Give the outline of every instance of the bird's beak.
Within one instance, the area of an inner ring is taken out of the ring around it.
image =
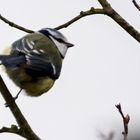
[[[70,48],[74,46],[74,44],[67,42],[66,43],[68,48]]]

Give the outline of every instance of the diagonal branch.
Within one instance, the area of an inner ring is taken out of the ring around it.
[[[0,19],[6,23],[10,25],[9,26],[13,27],[28,33],[32,33],[35,32],[31,30],[23,27],[14,23],[15,22],[12,22],[4,17],[0,14]]]
[[[104,10],[106,15],[107,15],[113,19],[115,21],[127,32],[134,38],[139,42],[140,42],[140,33],[131,25],[123,18],[115,11],[107,1],[108,0],[98,0],[99,2],[102,6]]]
[[[40,139],[33,131],[29,125],[27,121],[21,112],[19,108],[15,102],[14,98],[12,96],[6,86],[1,76],[0,77],[0,91],[2,95],[6,102],[6,103],[11,111],[17,122],[22,132],[22,134],[21,135],[25,137],[29,140],[40,140]]]
[[[111,6],[107,0],[98,0],[98,1],[101,5],[103,8],[104,9],[112,8],[111,7]]]
[[[133,3],[136,8],[140,11],[140,7],[136,1],[137,0],[132,0]]]
[[[139,42],[140,42],[140,33],[131,25],[122,17],[116,12],[106,0],[98,0],[101,5],[104,8],[102,9],[91,8],[90,10],[80,12],[80,14],[67,22],[55,28],[58,29],[65,28],[77,21],[82,18],[86,16],[88,16],[98,14],[104,14],[110,17],[115,21],[127,32],[135,39]]]
[[[116,11],[112,9],[112,11],[111,12],[107,12],[108,17],[109,16],[115,21],[128,33],[135,39],[139,42],[140,42],[140,34],[136,29],[135,30],[133,26],[129,24],[126,20],[121,17]]]

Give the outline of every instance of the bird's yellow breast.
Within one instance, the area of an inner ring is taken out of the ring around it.
[[[54,84],[54,80],[48,77],[44,77],[46,78],[41,78],[35,81],[29,82],[25,82],[23,85],[23,90],[24,88],[26,92],[28,94],[26,95],[35,96],[39,96],[48,91]]]
[[[11,71],[11,69],[9,72],[9,69],[6,69],[6,71],[9,77],[13,80],[15,84],[26,91],[27,95],[32,96],[39,96],[48,91],[54,84],[55,80],[52,79],[47,76],[35,78],[32,77],[25,72],[25,69],[21,68],[16,69]]]

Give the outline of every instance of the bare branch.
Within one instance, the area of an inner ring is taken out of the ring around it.
[[[121,115],[124,121],[125,117],[122,111],[121,104],[117,104],[116,107]]]
[[[107,0],[98,0],[98,1],[101,5],[103,8],[104,9],[110,9],[111,7],[111,6],[108,2]]]
[[[81,11],[80,14],[67,22],[55,28],[55,29],[59,30],[58,29],[69,27],[68,26],[82,18],[86,16],[92,15],[95,14],[104,14],[104,10],[102,9],[96,9],[92,7],[91,6],[90,10],[85,11]]]
[[[17,128],[19,127],[15,125],[11,125],[11,127],[3,127],[0,129],[0,133],[10,133],[17,134],[18,135],[26,138],[23,134],[21,130],[22,129]]]
[[[11,26],[12,27],[16,28],[22,31],[29,33],[33,33],[34,31],[31,30],[23,27],[12,22],[4,17],[0,14],[0,19]]]
[[[124,132],[121,133],[124,135],[124,140],[127,140],[128,134],[128,124],[130,120],[130,116],[127,114],[125,117],[122,111],[121,104],[116,104],[118,105],[115,105],[121,115],[121,116],[123,120]]]
[[[12,96],[6,86],[1,76],[0,77],[0,91],[2,95],[6,102],[6,103],[11,111],[17,122],[20,128],[21,132],[21,136],[23,136],[27,138],[29,140],[40,140],[40,139],[33,131],[29,125],[27,121],[21,112],[19,108],[15,102],[14,98]],[[9,130],[10,132],[10,129]]]
[[[98,14],[104,14],[110,17],[115,21],[127,32],[134,38],[139,42],[140,42],[140,33],[124,19],[115,11],[107,1],[108,0],[98,0],[101,5],[102,5],[103,9],[95,8],[91,7],[90,10],[85,11],[81,11],[79,15],[73,18],[67,22],[55,28],[55,29],[59,30],[60,29],[65,28],[69,26],[80,19],[86,16]],[[27,29],[16,24],[8,20],[2,16],[0,14],[0,19],[3,20],[3,21],[11,26],[23,31],[27,32],[28,33],[33,33],[34,31]]]
[[[134,38],[139,42],[140,42],[140,33],[135,29],[134,28],[133,26],[132,26],[123,18],[116,12],[106,0],[98,0],[99,2],[102,6],[106,15],[107,15],[113,19],[115,21],[127,32]]]
[[[103,9],[96,9],[92,7],[90,10],[85,11],[81,11],[80,14],[67,22],[55,28],[58,29],[65,28],[72,24],[73,23],[86,16],[97,14],[104,14],[110,17],[115,21],[127,32],[135,39],[139,42],[140,42],[140,33],[131,25],[123,18],[116,12],[106,0],[98,0],[101,5],[102,5]]]
[[[115,11],[107,1],[108,0],[99,0],[97,1],[101,4],[102,8],[94,8],[92,6],[89,10],[85,11],[81,11],[80,14],[73,18],[67,22],[55,28],[55,29],[59,30],[60,29],[65,28],[84,17],[97,14],[104,14],[110,17],[115,21],[127,32],[139,42],[140,42],[140,33],[123,18]],[[18,126],[16,129],[4,127],[1,130],[0,128],[0,132],[8,132],[15,133],[17,134],[20,130],[20,135],[27,138],[29,140],[40,140],[40,139],[33,131],[26,120],[15,102],[15,101],[7,88],[0,75],[0,91],[7,104],[14,116],[17,122],[20,129],[18,129]],[[128,124],[130,119],[129,115],[124,116],[124,115],[122,111],[121,106],[120,104],[116,105],[116,106],[122,117],[123,118],[124,130],[123,135],[124,133],[124,140],[127,140],[128,130]],[[31,30],[23,27],[12,22],[1,15],[0,14],[0,19],[11,26],[25,32],[29,33],[33,33],[34,31]],[[139,10],[140,8],[138,4],[137,4],[135,0],[132,0],[134,4],[137,8]]]
[[[136,8],[140,11],[140,7],[135,0],[132,0],[133,3]]]

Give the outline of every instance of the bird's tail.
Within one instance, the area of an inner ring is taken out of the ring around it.
[[[25,63],[25,59],[26,61],[25,56],[21,55],[16,56],[10,55],[0,55],[0,65],[3,65],[10,68],[17,67],[15,66],[20,65],[24,63]]]
[[[0,55],[0,65],[4,64],[3,63],[3,60],[6,59],[7,55]]]

